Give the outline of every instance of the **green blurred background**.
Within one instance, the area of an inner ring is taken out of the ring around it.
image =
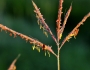
[[[51,54],[51,56],[49,57],[44,55],[45,53],[46,52],[42,51],[39,53],[37,50],[33,51],[32,49],[32,45],[28,43],[26,43],[26,41],[21,39],[20,37],[14,38],[9,36],[9,33],[6,34],[5,31],[1,31],[3,32],[0,32],[0,70],[7,70],[12,61],[16,58],[19,53],[21,54],[21,55],[17,62],[16,61],[17,70],[57,70],[57,61],[55,56]],[[34,12],[33,11],[34,9],[31,0],[0,0],[0,23],[10,28],[26,35],[34,38],[48,45],[52,46],[52,47],[56,54],[57,52],[57,48],[55,43],[51,37],[50,38],[50,34],[48,38],[44,35],[42,30],[40,30],[39,25],[38,27],[36,16]],[[64,46],[62,47],[60,55],[61,70],[90,70],[90,30],[90,18],[88,18],[83,26],[80,27],[80,31],[75,40],[74,38],[70,39],[70,42],[66,42]],[[72,2],[72,7],[73,7],[72,11],[68,20],[67,23],[62,40],[77,24],[90,10],[90,0],[64,0],[63,7],[64,7],[63,9],[62,22],[66,12],[71,4]],[[34,1],[40,9],[41,13],[43,14],[45,19],[47,23],[50,27],[54,35],[56,36],[56,21],[57,17],[58,5],[59,0],[34,0]]]

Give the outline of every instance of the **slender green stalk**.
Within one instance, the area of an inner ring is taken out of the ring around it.
[[[57,59],[57,66],[58,70],[60,70],[60,58],[59,60],[60,56],[59,44],[56,46],[58,47],[57,50],[58,50],[57,55],[58,56]]]

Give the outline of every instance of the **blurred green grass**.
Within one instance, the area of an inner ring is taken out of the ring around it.
[[[20,38],[19,37],[15,38],[9,36],[9,33],[6,34],[3,30],[1,33],[0,31],[0,70],[7,70],[12,61],[16,58],[19,53],[21,54],[21,56],[18,60],[16,64],[17,68],[17,70],[53,70],[57,70],[57,63],[55,56],[54,57],[51,53],[51,57],[49,59],[48,54],[45,58],[44,51],[38,52],[36,51],[38,50],[33,51],[32,49],[32,45],[28,43]],[[55,52],[57,52],[56,44],[55,44],[53,40],[50,36],[47,38],[45,36],[38,26],[36,17],[34,12],[33,11],[34,9],[32,5],[31,0],[0,0],[0,23],[8,27],[21,33],[25,34],[38,40],[48,45],[51,45]],[[89,70],[90,68],[90,31],[89,32],[90,26],[90,18],[88,18],[84,25],[80,27],[80,31],[76,39],[71,39],[70,42],[66,42],[64,46],[62,47],[60,55],[61,66],[61,70]],[[71,3],[72,3],[73,8],[70,16],[67,22],[67,24],[62,39],[66,36],[85,15],[90,11],[89,7],[90,5],[90,1],[88,0],[64,0],[63,6],[63,10],[62,21]],[[50,27],[52,31],[55,35],[56,36],[55,32],[56,30],[56,23],[58,7],[58,0],[57,1],[55,0],[34,0],[37,5],[40,9],[42,14],[43,14],[46,21]]]

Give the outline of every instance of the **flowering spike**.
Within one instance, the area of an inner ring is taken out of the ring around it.
[[[60,34],[61,35],[60,33],[62,31],[60,30],[62,26],[60,25],[62,24],[61,21],[61,16],[63,12],[62,13],[63,4],[63,0],[60,0],[59,3],[58,16],[57,20],[56,21],[57,25],[56,23],[57,27],[56,29],[57,31],[57,42],[58,40],[58,43],[61,38]],[[59,37],[60,37],[60,38],[59,39]]]
[[[57,41],[55,37],[49,27],[45,21],[45,18],[44,20],[43,16],[40,11],[36,4],[32,1],[32,3],[35,9],[34,11],[36,14],[36,16],[38,20],[39,23],[40,21],[39,25],[40,23],[44,29],[48,32],[49,32],[54,41],[57,43]]]
[[[72,9],[72,3],[71,5],[65,16],[64,21],[59,33],[60,34],[60,38],[58,39],[61,39],[65,26],[68,18]]]
[[[20,53],[16,58],[16,60],[15,58],[8,69],[9,70],[16,70],[16,68],[15,64],[19,57],[20,57]]]
[[[18,36],[25,40],[27,40],[32,44],[34,44],[39,47],[43,49],[43,50],[47,50],[53,54],[57,57],[57,56],[52,49],[51,46],[47,45],[46,44],[44,48],[43,45],[45,45],[41,42],[33,38],[27,36],[21,33],[15,31],[1,24],[0,23],[0,28],[3,30],[13,34],[15,37]],[[34,51],[35,47],[36,46],[32,47]]]
[[[60,50],[65,43],[67,41],[71,38],[72,38],[73,35],[75,39],[75,37],[76,37],[79,31],[79,27],[85,22],[88,17],[90,17],[90,12],[85,16],[84,17],[76,26],[65,38],[62,43],[59,49]]]

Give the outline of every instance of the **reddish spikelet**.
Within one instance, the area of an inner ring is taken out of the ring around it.
[[[62,35],[63,32],[68,18],[72,9],[72,5],[71,5],[65,16],[63,24],[60,30],[59,39],[61,39]]]
[[[68,40],[72,38],[73,35],[75,39],[75,37],[76,37],[79,31],[79,27],[85,22],[88,17],[90,17],[90,12],[85,16],[84,17],[77,25],[65,38],[62,43],[59,49],[60,50],[67,40],[68,41],[70,41]]]
[[[18,36],[19,36],[23,39],[25,39],[25,40],[30,42],[30,43],[34,44],[43,49],[43,43],[42,43],[37,40],[32,38],[20,33],[13,30],[1,24],[0,23],[0,27],[1,29],[10,33],[10,36],[14,35],[14,38]],[[46,45],[45,46],[45,50],[49,51],[50,52],[56,56],[56,55],[50,46]]]
[[[11,64],[9,68],[7,69],[10,70],[16,70],[16,68],[15,64],[19,57],[20,57],[20,53],[14,60]]]
[[[61,25],[61,16],[63,12],[62,11],[63,6],[62,8],[63,0],[60,0],[59,3],[59,8],[58,13],[58,17],[56,21],[57,23],[57,29],[56,27],[57,33],[57,39],[59,43],[59,41],[60,37],[59,39],[60,35],[61,29],[60,31]]]
[[[44,20],[46,20],[42,17],[44,16],[41,14],[39,9],[36,4],[32,1],[33,5],[35,9],[34,11],[36,14],[36,16],[40,22],[42,28],[43,28],[48,32],[49,32],[55,42],[57,43],[57,41],[55,37],[51,31],[49,27]]]

